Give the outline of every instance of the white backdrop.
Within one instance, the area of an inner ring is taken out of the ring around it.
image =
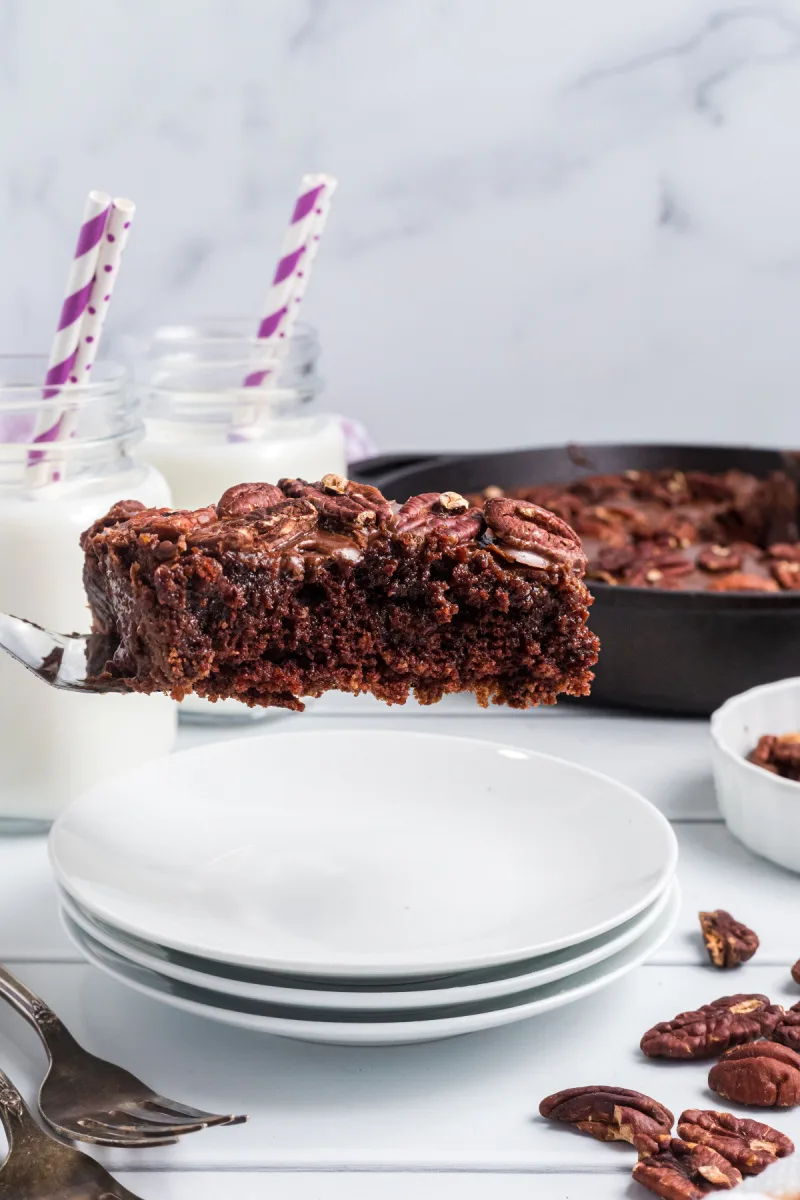
[[[341,179],[328,232],[307,299],[306,314],[322,332],[328,403],[367,422],[382,447],[479,447],[607,437],[733,440],[800,445],[800,0],[764,4],[695,0],[257,0],[0,0],[0,349],[45,349],[52,331],[85,193],[91,186],[132,197],[140,207],[110,323],[118,332],[203,313],[258,314],[296,184],[303,170],[329,170]]]

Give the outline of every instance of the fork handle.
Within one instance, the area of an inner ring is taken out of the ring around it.
[[[0,1121],[6,1133],[10,1152],[14,1149],[27,1149],[31,1154],[41,1149],[42,1143],[51,1140],[38,1125],[19,1091],[6,1074],[0,1068]]]
[[[57,1016],[41,998],[4,967],[0,966],[0,995],[33,1026],[47,1050],[51,1053],[56,1044],[63,1046],[65,1042],[74,1043],[72,1036]]]

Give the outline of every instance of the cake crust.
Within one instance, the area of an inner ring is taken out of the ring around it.
[[[505,500],[482,512],[456,493],[432,493],[414,497],[399,509],[374,488],[330,474],[315,484],[297,479],[235,486],[217,504],[193,512],[149,509],[130,501],[116,506],[83,535],[84,577],[96,633],[108,639],[110,651],[102,673],[139,692],[163,691],[179,699],[192,692],[212,700],[232,697],[250,704],[302,709],[302,696],[318,696],[329,689],[372,694],[389,703],[404,703],[412,691],[423,705],[454,692],[473,692],[481,706],[492,702],[517,708],[553,703],[558,694],[587,695],[599,644],[586,625],[591,598],[583,580],[585,561],[577,535],[564,521],[528,502]]]

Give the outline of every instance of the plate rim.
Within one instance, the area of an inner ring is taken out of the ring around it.
[[[86,910],[123,931],[180,952],[247,967],[333,979],[348,977],[403,978],[478,969],[536,957],[570,947],[602,934],[636,916],[657,898],[676,871],[679,850],[674,828],[661,811],[640,792],[609,775],[547,752],[529,749],[506,741],[414,730],[365,730],[359,728],[270,733],[244,739],[230,738],[192,748],[161,760],[152,761],[116,777],[116,781],[147,775],[179,757],[213,758],[234,746],[252,753],[275,744],[276,738],[287,744],[290,739],[341,740],[342,736],[370,739],[422,740],[498,750],[510,750],[530,761],[547,761],[591,779],[609,784],[625,795],[652,819],[666,841],[665,861],[656,882],[641,898],[616,914],[576,934],[567,935],[533,946],[525,946],[440,961],[422,960],[416,963],[360,962],[298,964],[295,960],[267,959],[262,955],[229,952],[174,937],[150,936],[150,931],[118,916],[82,892],[80,880],[71,880],[57,860],[56,844],[72,812],[95,797],[107,797],[108,783],[95,785],[73,801],[56,820],[48,838],[48,857],[59,885],[73,895]]]

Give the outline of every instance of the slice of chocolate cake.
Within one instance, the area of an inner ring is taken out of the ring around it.
[[[483,513],[453,492],[415,496],[399,509],[374,488],[328,474],[318,484],[286,479],[278,484],[242,484],[228,490],[217,505],[191,512],[148,509],[134,502],[120,503],[83,535],[85,580],[96,631],[115,649],[103,673],[139,692],[164,691],[179,699],[191,692],[212,700],[233,697],[246,703],[302,709],[301,698],[329,691],[368,692],[389,703],[404,703],[412,689],[420,702],[429,705],[448,693],[474,692],[481,706],[492,702],[517,708],[554,703],[558,694],[587,695],[599,644],[586,625],[591,598],[583,581],[585,559],[577,535],[561,518],[528,502],[504,498],[487,501]]]

